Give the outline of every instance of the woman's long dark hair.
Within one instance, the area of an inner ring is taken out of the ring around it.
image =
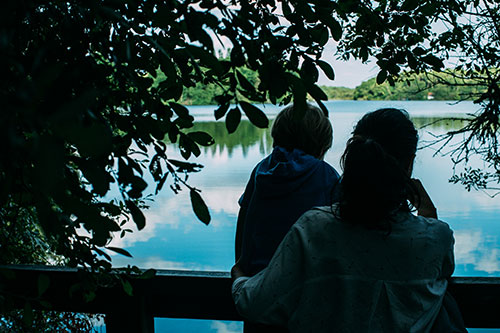
[[[348,141],[345,151],[341,159],[343,174],[340,186],[340,195],[338,209],[339,217],[344,221],[365,226],[369,228],[390,229],[390,216],[395,212],[401,209],[409,211],[408,199],[415,194],[409,173],[416,151],[418,139],[418,134],[406,111],[397,109],[385,108],[368,113],[358,122],[354,129],[352,138]]]

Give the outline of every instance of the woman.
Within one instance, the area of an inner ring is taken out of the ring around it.
[[[454,242],[452,232],[447,224],[438,220],[435,207],[420,182],[410,178],[417,146],[418,134],[406,112],[395,109],[382,109],[365,115],[357,124],[343,154],[341,163],[344,173],[341,181],[339,202],[330,207],[319,207],[305,213],[294,225],[278,248],[267,268],[251,278],[246,277],[237,264],[233,268],[233,297],[238,311],[247,319],[273,325],[285,325],[293,332],[429,332],[440,310],[448,279],[454,270],[453,246]],[[418,217],[411,213],[409,201],[417,210]]]

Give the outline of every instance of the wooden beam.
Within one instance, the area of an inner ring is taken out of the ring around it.
[[[107,323],[112,331],[123,331],[123,328],[140,328],[133,331],[153,332],[153,317],[184,318],[222,320],[243,320],[236,311],[231,296],[231,280],[228,272],[211,272],[158,270],[156,276],[150,279],[129,278],[116,273],[114,278],[94,276],[83,271],[71,268],[39,266],[0,266],[0,283],[3,287],[2,291],[16,297],[15,307],[23,309],[25,300],[31,300],[33,308],[42,307],[38,301],[38,282],[42,275],[50,278],[50,284],[39,300],[50,302],[52,310],[94,313],[103,313],[108,315]],[[484,328],[500,328],[500,277],[456,277],[451,280],[449,289],[460,307],[467,327]],[[92,280],[97,280],[102,286],[95,290],[95,298],[88,302],[82,288]],[[121,280],[130,282],[133,288],[133,296],[129,296],[124,290]]]

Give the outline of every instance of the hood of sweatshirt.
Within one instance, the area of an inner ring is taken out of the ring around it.
[[[316,169],[322,165],[323,161],[305,153],[299,149],[295,149],[290,152],[283,148],[276,146],[271,154],[260,163],[256,170],[256,191],[263,197],[281,196],[288,193],[292,192],[309,180],[310,176],[314,173]]]

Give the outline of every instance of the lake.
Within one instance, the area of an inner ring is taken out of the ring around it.
[[[223,121],[215,122],[213,116],[214,106],[194,106],[188,108],[198,123],[193,130],[204,130],[215,138],[216,144],[202,149],[201,157],[189,161],[204,164],[203,171],[189,176],[189,184],[202,190],[202,195],[210,209],[212,220],[208,226],[198,221],[191,209],[188,190],[175,195],[167,185],[155,198],[146,212],[147,224],[144,230],[113,240],[112,246],[123,247],[135,257],[129,258],[118,255],[113,256],[113,266],[135,265],[143,268],[229,271],[234,262],[234,238],[238,208],[237,202],[244,189],[253,167],[272,150],[272,140],[268,131],[253,127],[248,121],[243,119],[236,133],[228,135]],[[452,164],[448,156],[434,156],[435,150],[431,148],[418,150],[414,168],[414,177],[421,179],[438,209],[439,218],[447,222],[454,231],[455,241],[456,276],[500,276],[500,195],[492,198],[485,192],[467,192],[462,186],[449,183],[448,179],[453,175]],[[366,112],[385,107],[406,108],[418,128],[441,117],[462,116],[477,111],[477,106],[470,102],[455,103],[439,101],[330,101],[326,103],[334,129],[334,145],[324,158],[340,172],[339,160],[354,124]],[[158,319],[154,321],[158,332],[166,331],[181,332],[241,332],[241,323],[231,322],[166,319]],[[458,122],[446,121],[419,130],[421,143],[458,126]],[[271,119],[279,112],[280,108],[266,104],[263,109]],[[170,158],[182,159],[174,146],[169,146],[167,153]],[[149,191],[154,193],[154,186],[150,186]],[[480,161],[475,161],[476,166],[481,166]]]

